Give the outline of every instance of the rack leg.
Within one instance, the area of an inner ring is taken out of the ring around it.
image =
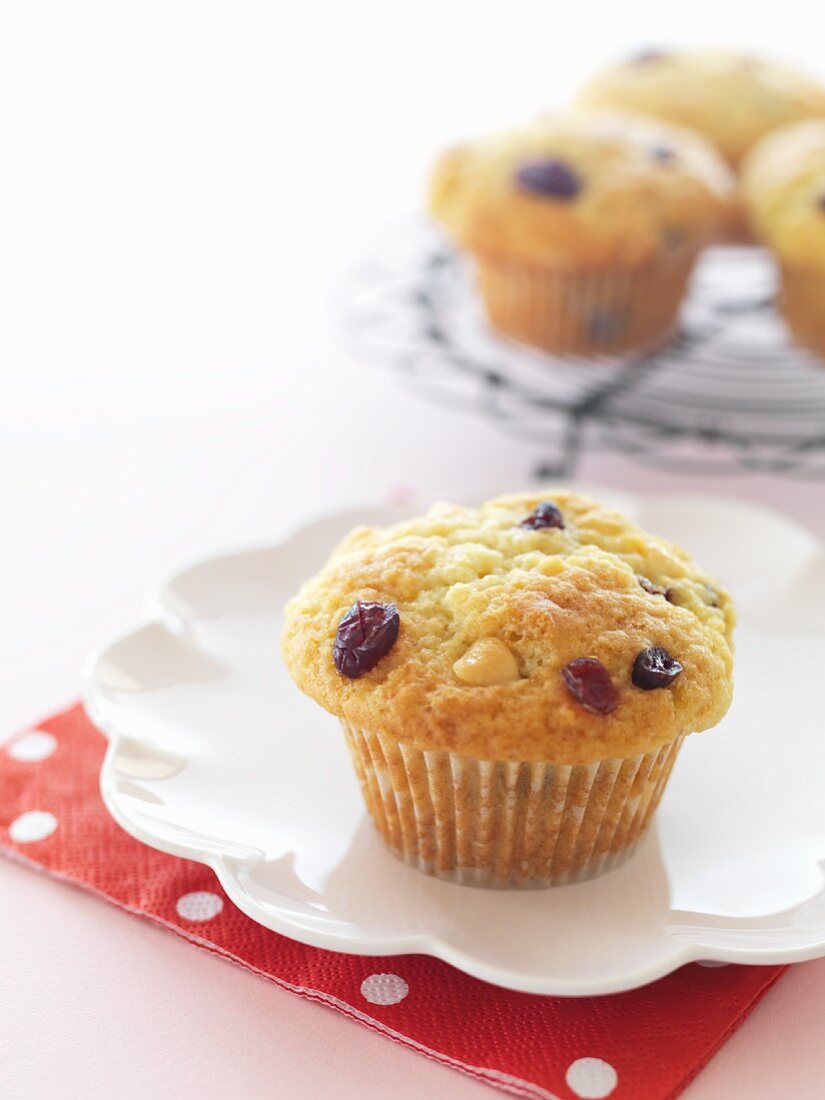
[[[573,477],[579,462],[582,444],[583,426],[583,419],[577,416],[572,416],[567,423],[560,444],[557,456],[543,460],[533,470],[532,477],[537,480],[562,479],[568,479]]]

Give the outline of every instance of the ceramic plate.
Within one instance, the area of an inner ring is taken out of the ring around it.
[[[397,860],[385,847],[367,818],[338,723],[294,688],[279,659],[282,604],[353,524],[394,522],[406,513],[390,508],[359,508],[311,521],[273,545],[227,554],[183,569],[161,586],[148,617],[100,649],[88,662],[85,690],[86,707],[110,740],[100,782],[109,811],[131,835],[164,851],[212,866],[228,896],[252,919],[292,938],[324,948],[364,954],[426,953],[478,977],[517,990],[560,995],[600,994],[639,986],[696,959],[759,964],[796,961],[825,954],[825,783],[822,682],[825,659],[825,550],[805,531],[773,512],[739,502],[695,497],[630,497],[604,493],[646,527],[683,542],[734,591],[739,609],[736,698],[730,714],[717,730],[688,738],[649,835],[629,863],[591,882],[536,891],[488,891],[431,879]]]

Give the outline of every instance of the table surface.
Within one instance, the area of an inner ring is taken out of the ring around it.
[[[346,359],[329,318],[341,271],[365,232],[417,204],[425,167],[437,147],[467,132],[531,114],[604,60],[616,43],[678,37],[652,4],[630,3],[603,19],[597,43],[585,11],[572,12],[561,50],[537,35],[515,35],[512,51],[502,50],[502,15],[468,3],[305,5],[285,21],[267,3],[212,6],[153,0],[134,8],[84,2],[18,6],[0,40],[0,84],[12,109],[0,121],[10,195],[0,216],[4,313],[0,378],[0,498],[5,531],[0,544],[2,738],[76,697],[81,659],[99,637],[135,616],[150,580],[180,558],[266,538],[290,511],[414,491],[423,499],[526,485],[543,449],[500,434],[484,421],[426,404],[379,369]],[[81,893],[4,862],[0,866],[3,1048],[0,1093],[11,1096],[264,1096],[455,1097],[490,1095],[488,1088],[420,1057],[317,1005],[309,1004]],[[689,1098],[821,1096],[825,1071],[820,1021],[825,1007],[824,961],[795,966],[688,1090]],[[728,493],[773,503],[825,534],[823,485],[744,476],[703,482],[588,453],[579,473],[586,480],[651,490]],[[524,25],[548,25],[548,6],[520,0],[507,8]],[[739,41],[735,13],[714,13],[714,40]],[[771,44],[774,22],[752,11],[751,45]],[[784,52],[813,58],[814,43],[786,43]],[[695,23],[714,8],[700,1]]]

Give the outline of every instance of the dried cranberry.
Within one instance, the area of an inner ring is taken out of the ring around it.
[[[636,53],[628,60],[632,64],[643,64],[663,60],[669,56],[668,52],[660,48],[647,48]]]
[[[581,189],[581,181],[575,171],[563,161],[547,156],[523,162],[515,171],[515,180],[522,189],[536,195],[545,196],[567,201],[576,197]]]
[[[616,709],[619,703],[619,692],[612,682],[607,670],[596,658],[586,657],[575,659],[563,667],[562,673],[566,686],[585,710],[597,715],[608,715]]]
[[[551,502],[543,502],[536,507],[533,512],[519,523],[520,527],[533,529],[552,528],[564,529],[565,525],[563,516],[559,508]]]
[[[384,603],[359,600],[346,612],[338,626],[333,647],[333,658],[336,669],[349,679],[356,679],[369,672],[391,650],[398,636],[400,619],[396,606],[392,603]]]
[[[664,649],[660,647],[649,647],[640,652],[635,659],[632,675],[632,680],[635,686],[647,691],[670,686],[683,670],[683,666]]]
[[[664,164],[672,162],[675,157],[675,151],[670,147],[663,144],[652,146],[650,153],[653,159]]]
[[[638,582],[643,589],[651,595],[662,596],[666,597],[667,593],[665,589],[657,585],[646,577],[642,575],[637,575]]]

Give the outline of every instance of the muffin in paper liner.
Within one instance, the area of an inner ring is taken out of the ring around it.
[[[457,247],[475,262],[482,305],[493,327],[524,344],[549,352],[588,358],[646,351],[666,341],[675,325],[696,256],[708,244],[728,234],[733,201],[733,177],[717,152],[695,133],[637,114],[587,110],[549,114],[531,124],[447,149],[432,169],[429,192],[429,209]]]
[[[733,603],[724,588],[675,545],[643,531],[618,513],[567,489],[502,496],[477,507],[437,503],[426,514],[385,528],[355,528],[288,605],[281,648],[296,685],[342,722],[369,812],[389,848],[413,868],[456,883],[504,888],[541,887],[587,879],[623,861],[648,827],[685,736],[714,727],[728,710],[732,695]]]
[[[536,888],[585,880],[623,863],[648,828],[684,738],[679,737],[646,754],[583,765],[561,765],[548,762],[485,761],[445,751],[425,751],[342,721],[364,798],[373,821],[391,850],[406,862],[431,875],[457,883],[496,888]]]
[[[693,252],[676,260],[653,262],[637,269],[595,271],[555,270],[477,254],[475,260],[479,287],[487,316],[494,329],[513,339],[554,354],[594,357],[651,350],[666,342],[675,328],[697,254]]]

